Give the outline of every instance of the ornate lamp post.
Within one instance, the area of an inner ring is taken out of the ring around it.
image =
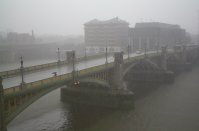
[[[22,60],[20,61],[21,65],[20,69],[21,75],[21,79],[22,79],[21,83],[23,86],[24,82],[24,73],[23,60],[22,55],[20,59]]]

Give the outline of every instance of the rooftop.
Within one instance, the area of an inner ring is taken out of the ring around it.
[[[129,25],[129,23],[123,20],[118,18],[119,17],[114,17],[116,18],[113,18],[109,20],[102,21],[97,19],[94,19],[85,23],[84,25],[93,25],[106,24],[125,24]]]
[[[169,24],[157,22],[145,22],[143,23],[136,23],[135,28],[147,28],[145,27],[149,28],[150,26],[150,28],[152,27],[155,28],[153,27],[158,28],[156,27],[161,28],[180,28],[180,26],[178,25]]]

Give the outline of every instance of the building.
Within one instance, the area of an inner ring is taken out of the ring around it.
[[[161,46],[165,45],[169,47],[171,47],[175,45],[184,44],[190,43],[189,42],[187,36],[187,34],[185,30],[181,28],[180,27],[179,25],[175,25],[162,23],[156,22],[149,22],[145,23],[136,23],[135,28],[130,28],[129,31],[130,42],[132,46],[134,51],[138,50],[142,51],[147,50],[147,51],[152,50],[156,50],[160,48]]]
[[[84,24],[85,38],[85,43],[87,47],[87,52],[104,52],[106,47],[108,47],[108,50],[112,52],[116,51],[120,51],[128,45],[129,39],[128,35],[129,31],[129,23],[116,17],[117,18],[109,19],[111,20],[102,21],[95,19],[88,22]]]
[[[32,34],[31,35],[27,33],[22,33],[10,32],[8,33],[6,38],[5,39],[5,43],[8,44],[23,44],[21,45],[26,44],[31,44],[35,42],[34,32],[32,30]]]

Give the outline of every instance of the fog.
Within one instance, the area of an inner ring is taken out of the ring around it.
[[[71,35],[83,35],[84,31],[83,24],[86,22],[95,18],[102,20],[110,19],[117,16],[129,22],[131,27],[135,27],[134,26],[136,22],[148,22],[155,21],[168,23],[173,24],[178,24],[184,28],[189,32],[193,34],[197,34],[198,30],[197,29],[199,4],[199,0],[0,0],[0,30],[6,30],[18,32],[29,32],[33,29],[37,35],[48,34]]]

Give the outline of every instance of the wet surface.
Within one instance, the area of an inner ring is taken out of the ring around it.
[[[53,77],[53,72],[57,72],[57,75],[60,75],[72,72],[73,67],[72,66],[71,64],[66,64],[68,65],[58,66],[54,67],[45,69],[39,70],[32,72],[25,72],[24,75],[24,80],[27,84],[28,83],[48,78]],[[105,58],[97,58],[99,59],[95,59],[79,62],[76,63],[76,70],[80,70],[85,69],[87,68],[96,66],[105,64]],[[3,84],[4,88],[9,88],[11,87],[20,85],[21,81],[21,74],[19,74],[18,75],[8,78],[6,78],[3,80]],[[113,56],[109,56],[108,58],[108,62],[113,62]],[[131,54],[131,57],[137,56],[139,54]],[[2,65],[2,67],[6,67],[8,65]],[[124,58],[127,58],[127,55],[124,55]],[[19,68],[21,66],[19,66],[15,68]],[[34,62],[33,60],[32,64]],[[1,67],[0,70],[1,72]],[[45,60],[44,61],[45,63]]]
[[[14,120],[9,124],[8,129],[10,131],[42,131],[46,130],[53,131],[57,130],[70,131],[91,131],[95,130],[100,131],[199,131],[199,94],[199,68],[195,68],[190,72],[185,72],[177,76],[173,84],[163,85],[156,87],[151,87],[147,86],[142,89],[135,90],[136,95],[135,96],[135,110],[116,110],[100,108],[89,107],[81,106],[83,107],[72,106],[69,104],[60,102],[60,89],[54,91],[48,94],[40,99],[34,103],[23,112]]]

